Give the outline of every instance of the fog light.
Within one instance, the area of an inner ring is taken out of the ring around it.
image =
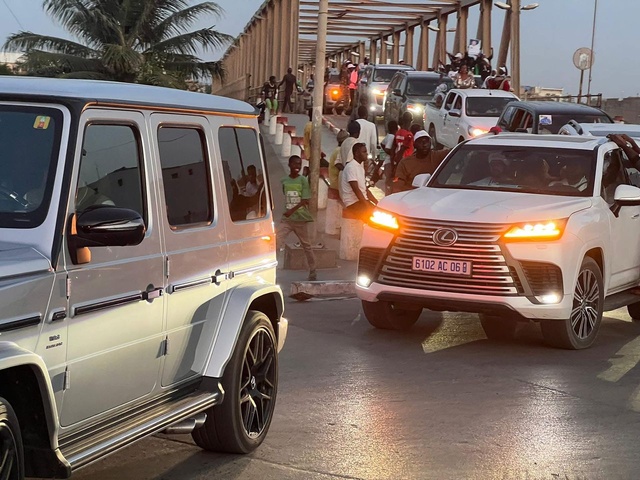
[[[370,111],[375,111],[376,107],[373,105],[371,106],[370,107]]]
[[[556,304],[560,302],[561,301],[561,297],[559,294],[555,293],[550,293],[552,294],[541,295],[543,296],[538,297],[538,299],[541,303],[546,304]]]
[[[362,275],[357,277],[357,285],[362,287],[367,288],[369,287],[371,283],[371,279],[367,276],[366,275]]]

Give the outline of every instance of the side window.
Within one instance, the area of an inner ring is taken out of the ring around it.
[[[81,212],[91,207],[102,206],[115,206],[130,209],[136,211],[145,219],[145,203],[143,197],[143,180],[142,157],[138,130],[134,127],[129,125],[99,124],[91,124],[86,127],[83,141],[82,154],[75,205],[76,212]]]
[[[450,110],[452,107],[456,95],[454,92],[450,92],[447,97],[444,106],[445,110]]]
[[[455,100],[453,107],[453,109],[460,111],[462,110],[462,97],[459,95],[458,95]]]
[[[165,126],[159,126],[157,134],[168,222],[173,227],[180,227],[211,222],[213,218],[212,193],[205,145],[206,141],[203,132],[196,128]]]
[[[637,165],[632,164],[624,152],[620,150],[620,154],[622,159],[623,165],[626,171],[627,176],[629,180],[629,184],[640,188],[640,172],[637,167]]]
[[[258,218],[264,218],[267,214],[267,201],[265,185],[266,177],[266,172],[262,163],[256,131],[250,128],[228,127],[221,127],[219,131],[219,140],[223,169],[231,219],[235,222],[241,222]]]
[[[615,149],[605,154],[604,158],[602,180],[601,195],[609,205],[614,205],[614,197],[616,188],[620,185],[628,183],[620,154],[620,149]]]
[[[394,88],[395,89],[398,82],[398,77],[397,75],[393,77],[390,83],[388,88],[389,92],[393,92]]]
[[[398,87],[403,94],[406,92],[407,84],[407,77],[403,75],[403,76],[400,77],[399,85]]]
[[[512,118],[515,111],[515,107],[508,107],[505,111],[503,116],[498,125],[503,128],[507,128],[510,123]]]
[[[514,113],[512,117],[510,122],[507,125],[507,129],[512,132],[515,132],[516,129],[519,128],[523,118],[527,112],[525,110],[521,109],[517,109]]]
[[[530,112],[525,112],[521,120],[518,128],[526,130],[527,133],[532,133],[533,123],[533,118]]]

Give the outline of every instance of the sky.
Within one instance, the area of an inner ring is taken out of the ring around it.
[[[573,64],[573,54],[579,47],[590,47],[595,0],[537,0],[538,9],[521,12],[521,85],[564,88],[566,93],[577,94],[580,72]],[[597,16],[595,42],[595,61],[592,74],[591,93],[603,93],[606,98],[622,98],[630,96],[640,96],[640,63],[634,49],[640,42],[640,0],[599,0]],[[0,39],[20,30],[26,30],[41,34],[60,36],[68,36],[44,12],[41,0],[0,0]],[[215,25],[217,30],[237,36],[264,0],[216,0],[225,11],[221,19],[209,18],[199,22],[196,27]],[[496,55],[505,12],[497,8],[493,8],[493,42]],[[469,37],[473,37],[476,30],[478,11],[477,7],[471,9],[469,21]],[[224,52],[203,52],[204,59],[218,59]],[[454,33],[449,33],[448,45],[452,45]],[[448,25],[452,27],[456,20],[451,18]],[[586,74],[584,87],[585,93],[587,86]],[[193,5],[199,0],[188,0]],[[631,60],[623,61],[623,55]]]

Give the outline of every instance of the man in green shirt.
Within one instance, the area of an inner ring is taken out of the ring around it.
[[[317,279],[315,258],[309,240],[308,223],[314,221],[308,209],[310,191],[308,179],[300,174],[302,163],[300,156],[294,155],[289,158],[288,164],[290,171],[289,175],[283,178],[281,182],[285,199],[285,211],[276,231],[277,250],[280,250],[282,243],[290,232],[294,232],[298,238],[306,256],[309,268],[309,275],[308,280],[313,281]]]

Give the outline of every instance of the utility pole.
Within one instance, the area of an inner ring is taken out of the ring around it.
[[[317,36],[315,70],[315,83],[313,93],[313,103],[311,148],[310,171],[309,177],[311,194],[310,211],[314,218],[317,219],[318,205],[318,190],[320,167],[321,152],[322,148],[321,142],[322,130],[322,112],[324,88],[324,79],[328,13],[328,0],[319,0],[318,25]]]
[[[592,29],[591,52],[591,60],[589,68],[588,84],[587,93],[587,103],[590,104],[591,102],[590,91],[591,87],[592,75],[592,70],[594,51],[594,46],[596,25],[597,13],[598,0],[595,0],[594,9],[593,25]]]

